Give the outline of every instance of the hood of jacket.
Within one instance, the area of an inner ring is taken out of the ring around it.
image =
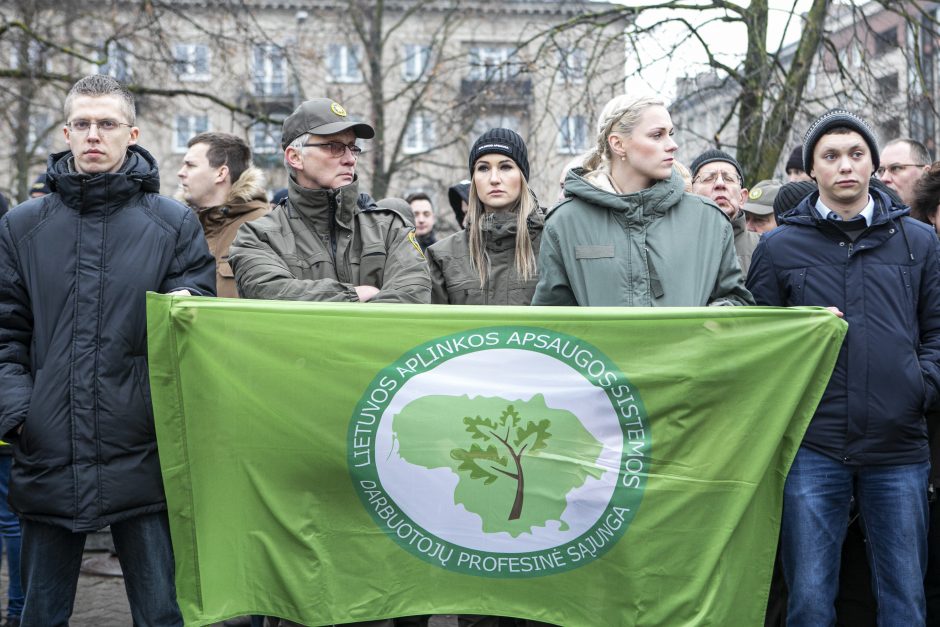
[[[177,188],[174,198],[185,205],[189,205],[199,213],[201,220],[205,216],[213,220],[227,219],[269,206],[263,171],[254,166],[249,166],[241,175],[229,191],[223,204],[217,207],[197,207],[190,205],[184,196],[181,188]]]
[[[659,180],[650,187],[636,192],[621,194],[614,189],[610,181],[608,170],[603,165],[598,169],[586,174],[582,167],[570,170],[565,181],[565,196],[576,197],[593,206],[622,214],[627,221],[646,221],[664,214],[682,199],[685,184],[680,174],[674,169],[669,179]]]
[[[156,161],[150,153],[138,145],[130,145],[124,162],[117,172],[110,172],[90,174],[75,172],[73,162],[73,156],[70,150],[49,155],[47,169],[47,182],[52,192],[57,192],[67,206],[80,212],[97,211],[108,213],[122,206],[136,194],[144,192],[159,193],[160,184],[158,167]]]

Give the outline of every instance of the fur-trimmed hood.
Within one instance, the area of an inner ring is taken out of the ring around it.
[[[216,218],[225,218],[239,215],[268,206],[264,175],[260,169],[254,166],[250,166],[241,175],[231,188],[224,204],[219,207],[193,207],[200,215],[209,214]],[[182,189],[178,189],[175,195],[176,199],[187,205]]]

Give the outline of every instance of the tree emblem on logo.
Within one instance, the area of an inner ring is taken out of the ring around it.
[[[451,451],[451,457],[459,462],[458,472],[468,473],[471,480],[483,479],[485,486],[494,483],[501,474],[516,481],[515,498],[509,513],[508,520],[518,520],[523,510],[525,482],[523,463],[525,457],[545,448],[552,435],[548,430],[552,422],[546,418],[537,422],[524,419],[511,403],[497,419],[467,416],[462,420],[473,439],[484,442],[485,448],[478,443],[473,443],[466,449],[456,448]]]

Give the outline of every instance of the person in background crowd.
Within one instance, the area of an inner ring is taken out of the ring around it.
[[[537,258],[543,223],[543,215],[533,194],[528,187],[529,166],[527,148],[522,138],[511,129],[495,128],[481,135],[471,148],[469,162],[471,176],[466,228],[431,246],[427,251],[432,280],[432,302],[446,304],[504,305],[529,305],[538,279]]]
[[[212,132],[199,134],[190,139],[183,163],[177,174],[180,184],[179,197],[196,212],[205,234],[211,252],[216,259],[217,275],[217,295],[221,297],[238,298],[234,275],[228,262],[229,248],[241,224],[260,218],[270,211],[261,171],[251,165],[251,150],[245,141],[233,134]]]
[[[848,321],[848,330],[837,363],[786,479],[780,551],[788,592],[788,625],[835,625],[841,551],[854,495],[866,533],[879,625],[923,625],[925,620],[924,575],[926,567],[928,443],[924,414],[940,396],[940,258],[937,236],[930,228],[907,217],[908,209],[868,184],[880,162],[873,132],[864,121],[846,110],[831,110],[809,127],[804,140],[804,163],[819,188],[783,217],[782,227],[764,235],[755,255],[747,284],[760,306],[822,306]]]
[[[817,186],[815,181],[810,180],[808,181],[794,181],[782,185],[778,191],[773,203],[773,207],[775,216],[775,220],[778,225],[782,223],[782,218],[785,214],[799,205],[802,200],[813,192],[817,190]]]
[[[36,198],[47,194],[51,191],[48,186],[46,173],[40,173],[31,186],[30,191],[30,198]]]
[[[935,409],[927,415],[927,425],[930,436],[931,460],[930,491],[930,525],[928,533],[928,547],[927,574],[925,580],[925,589],[927,609],[927,627],[940,627],[940,500],[937,496],[940,485],[940,412]],[[931,226],[940,238],[940,223],[938,211],[940,207],[940,164],[933,164],[915,185],[911,213],[912,217]]]
[[[538,262],[540,278],[531,304],[536,305],[630,306],[753,305],[735,255],[731,223],[716,205],[698,196],[684,192],[684,181],[674,166],[676,147],[671,119],[662,99],[621,95],[608,103],[599,125],[596,144],[583,167],[570,171],[565,184],[567,198],[552,210],[545,223]]]
[[[8,503],[11,467],[13,459],[12,447],[4,442],[0,442],[0,538],[3,550],[6,552],[8,581],[7,592],[7,610],[0,627],[19,627],[25,598],[20,576],[21,558],[21,526],[18,518],[11,510]],[[6,207],[0,207],[0,218],[6,211]],[[5,199],[0,193],[0,204],[5,204]]]
[[[564,190],[565,188],[565,182],[568,172],[573,169],[581,166],[586,156],[587,155],[583,155],[578,155],[568,161],[563,167],[560,175],[559,184],[559,193],[557,198],[558,202],[564,200],[565,196]]]
[[[773,205],[781,185],[773,180],[765,180],[760,182],[751,189],[742,208],[745,215],[747,229],[752,232],[760,234],[774,229],[777,225]]]
[[[466,217],[469,198],[470,180],[464,180],[450,187],[448,191],[448,195],[449,203],[453,211],[459,229],[466,228]]]
[[[876,171],[878,178],[899,195],[903,203],[909,206],[914,202],[914,189],[917,182],[930,167],[931,161],[928,151],[923,144],[910,138],[896,138],[885,144],[881,151],[881,164]]]
[[[435,216],[433,204],[429,196],[422,192],[415,192],[407,196],[405,200],[409,204],[414,217],[414,222],[416,229],[415,233],[422,250],[425,250],[437,241],[434,231],[435,220]]]
[[[303,102],[284,122],[282,137],[285,165],[288,170],[288,200],[266,216],[241,226],[230,251],[230,262],[234,270],[239,294],[247,298],[324,301],[430,303],[430,280],[426,262],[408,218],[391,209],[380,208],[370,196],[359,192],[355,169],[361,149],[355,143],[357,138],[369,139],[375,135],[369,124],[350,120],[340,104],[324,97]],[[385,254],[363,254],[380,248]]]
[[[811,182],[812,178],[806,173],[803,167],[803,145],[801,144],[793,149],[786,163],[785,170],[789,182],[798,182],[802,181]]]
[[[27,595],[21,619],[23,627],[59,627],[69,623],[87,533],[109,526],[120,561],[133,620],[137,625],[182,625],[174,585],[174,563],[149,393],[146,334],[145,297],[147,291],[184,295],[214,295],[214,263],[195,215],[183,205],[159,195],[159,173],[152,155],[137,145],[134,99],[124,86],[105,74],[81,78],[66,96],[64,136],[70,150],[51,155],[46,176],[52,193],[27,201],[0,219],[0,341],[0,437],[15,446],[9,502],[22,521],[22,573]]]
[[[741,210],[748,193],[741,168],[737,161],[728,153],[715,149],[710,149],[697,156],[693,161],[690,168],[692,175],[692,193],[708,198],[713,201],[732,222],[735,249],[742,272],[746,278],[753,252],[759,240],[759,236],[746,228],[745,217]]]

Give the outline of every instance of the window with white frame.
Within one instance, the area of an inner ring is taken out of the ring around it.
[[[561,154],[578,154],[588,149],[588,127],[586,117],[579,115],[568,116],[562,117],[559,124],[559,130],[557,142],[557,151]]]
[[[211,78],[210,69],[210,54],[209,47],[204,44],[187,44],[179,43],[174,45],[174,69],[180,81],[206,81]]]
[[[47,113],[30,113],[28,123],[28,128],[27,145],[32,149],[46,149],[50,144],[50,134],[53,129],[51,116]]]
[[[403,149],[406,154],[415,154],[429,151],[435,143],[434,124],[430,115],[426,113],[420,112],[414,114],[409,121],[406,131],[404,140]]]
[[[404,56],[402,73],[404,81],[416,81],[423,78],[428,69],[431,49],[430,46],[417,44],[406,44],[404,47]]]
[[[559,69],[558,76],[563,82],[574,83],[579,83],[584,81],[586,73],[586,56],[583,49],[577,47],[559,48],[558,55]]]
[[[329,74],[331,82],[350,83],[356,83],[364,81],[360,65],[361,51],[360,46],[340,44],[329,44],[327,57]]]
[[[129,82],[132,78],[131,59],[131,52],[130,47],[125,44],[120,44],[115,41],[109,41],[104,50],[99,52],[99,59],[104,59],[104,64],[96,65],[95,70],[96,73],[110,76],[120,82],[125,83]]]
[[[209,123],[208,116],[204,114],[177,114],[174,119],[174,134],[173,151],[176,153],[185,153],[187,150],[187,143],[194,135],[209,131]]]
[[[281,47],[271,44],[260,44],[254,46],[252,54],[252,85],[253,93],[257,96],[284,96],[289,94],[287,60]]]
[[[472,142],[478,137],[487,131],[494,128],[507,128],[524,135],[520,115],[506,112],[501,113],[492,113],[478,117],[474,122],[469,140]]]
[[[470,70],[468,76],[469,80],[492,81],[509,81],[515,79],[520,72],[520,65],[515,53],[516,49],[510,46],[476,46],[470,48],[469,57]]]
[[[252,130],[252,151],[259,154],[272,154],[277,153],[280,149],[280,145],[282,125],[279,121],[275,123],[259,123],[254,126]]]

